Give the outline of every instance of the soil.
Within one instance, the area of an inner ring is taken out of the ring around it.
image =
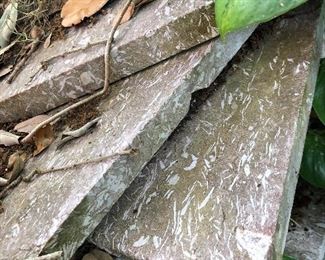
[[[55,124],[54,129],[56,133],[62,132],[68,128],[71,130],[73,130],[77,129],[81,127],[90,121],[94,119],[100,115],[100,113],[97,108],[98,103],[101,99],[101,97],[98,98],[94,100],[83,105],[69,112],[65,115]],[[70,105],[76,102],[76,100],[75,100],[67,105]]]

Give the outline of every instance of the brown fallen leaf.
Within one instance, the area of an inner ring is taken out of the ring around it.
[[[46,115],[39,115],[24,121],[18,124],[14,127],[14,130],[18,132],[29,133],[40,123],[48,119],[50,117]]]
[[[67,27],[69,27],[80,23],[85,17],[89,17],[91,16],[101,9],[109,0],[82,0],[84,1],[76,0],[68,0],[61,10],[61,18],[63,18],[62,22],[62,26]]]
[[[12,71],[13,69],[13,65],[10,65],[0,70],[0,78],[6,75]]]
[[[4,48],[0,49],[0,56],[4,54],[6,52],[10,50],[17,42],[17,40],[14,41],[9,45]]]
[[[129,21],[132,17],[136,14],[140,7],[150,2],[155,1],[153,0],[134,0],[130,5],[123,17],[120,24],[122,24]]]
[[[7,179],[0,177],[0,187],[3,187],[8,185],[9,183],[9,181]]]
[[[7,166],[7,170],[11,170],[5,174],[5,176],[8,181],[8,183],[10,183],[16,179],[20,174],[24,168],[26,158],[26,154],[19,151],[17,152],[16,152],[9,157]]]
[[[36,149],[33,154],[35,156],[39,154],[49,146],[53,143],[54,139],[54,132],[51,124],[49,124],[44,127],[38,130],[34,136],[33,139],[35,143],[36,147]]]
[[[10,146],[14,145],[19,144],[19,142],[20,136],[18,136],[3,130],[0,130],[0,145]]]
[[[43,46],[45,49],[49,48],[50,44],[51,46],[51,41],[52,33],[50,33],[48,37],[46,39]]]

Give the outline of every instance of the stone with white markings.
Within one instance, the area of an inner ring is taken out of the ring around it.
[[[0,123],[11,121],[40,114],[81,96],[103,87],[104,72],[103,59],[105,46],[114,18],[125,1],[115,1],[105,15],[100,15],[97,22],[91,28],[84,26],[72,28],[66,40],[53,42],[51,48],[39,50],[26,65],[13,83],[9,85],[3,80],[0,84]],[[155,64],[182,51],[216,37],[218,33],[215,27],[213,6],[214,0],[155,0],[142,8],[130,22],[123,24],[117,32],[115,42],[112,50],[111,65],[111,76],[110,81],[115,81]]]
[[[319,62],[321,35],[316,31],[323,28],[323,16],[319,22],[320,8],[316,11],[295,17],[279,20],[274,24],[271,33],[265,33],[258,50],[252,50],[238,62],[233,65],[234,70],[225,75],[225,82],[215,88],[203,104],[193,111],[131,185],[89,239],[99,247],[114,254],[139,259],[269,259],[278,258],[283,251],[288,224],[305,137]]]
[[[231,35],[226,41],[214,40],[188,51],[115,84],[109,97],[98,105],[102,114],[100,122],[94,132],[56,151],[56,143],[45,153],[27,164],[26,171],[28,175],[34,168],[42,170],[69,166],[87,161],[91,163],[69,169],[45,174],[37,178],[31,183],[19,185],[3,202],[5,213],[0,215],[0,259],[20,259],[37,255],[41,252],[64,251],[65,258],[69,258],[95,228],[132,181],[172,132],[187,113],[193,91],[208,87],[246,40],[254,29],[250,28]],[[104,159],[109,155],[135,146],[139,152],[132,156],[115,156]]]

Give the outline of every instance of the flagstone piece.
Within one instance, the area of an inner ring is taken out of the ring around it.
[[[63,168],[65,169],[38,176],[32,183],[22,183],[2,202],[6,212],[0,215],[0,259],[23,259],[43,253],[48,253],[63,250],[65,259],[69,259],[77,249],[87,238],[137,175],[166,140],[188,112],[192,92],[210,85],[251,34],[254,28],[249,28],[243,31],[232,34],[224,42],[219,39],[211,41],[116,83],[112,87],[112,91],[108,97],[98,104],[101,115],[101,119],[93,132],[74,141],[57,150],[57,141],[43,154],[28,163],[24,174],[30,174],[34,169],[45,170]],[[130,155],[116,155],[132,148],[136,151]]]
[[[313,12],[301,11],[302,15],[276,21],[271,28],[259,34],[259,48],[250,51],[233,65],[233,70],[223,76],[225,82],[215,86],[203,100],[203,104],[193,110],[182,124],[130,186],[98,227],[89,240],[100,248],[117,255],[139,259],[282,259],[283,252],[308,123],[318,69],[322,36],[319,32],[324,30],[324,11],[313,7]]]
[[[71,29],[65,40],[53,42],[50,48],[40,48],[26,64],[14,82],[8,86],[4,77],[0,83],[0,123],[31,117],[48,111],[83,95],[91,93],[103,87],[104,77],[104,51],[107,39],[116,15],[124,4],[124,1],[114,1],[105,12],[107,14],[95,16],[98,21],[91,26],[82,25]],[[110,81],[114,82],[162,61],[174,55],[218,36],[214,20],[214,0],[155,0],[140,9],[136,16],[127,23],[120,26],[116,34],[110,59],[111,69]]]

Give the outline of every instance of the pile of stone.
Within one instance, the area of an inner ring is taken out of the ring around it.
[[[4,201],[5,213],[0,215],[0,259],[23,259],[62,250],[65,259],[69,259],[86,239],[113,255],[141,259],[269,259],[280,256],[283,251],[317,74],[324,26],[324,9],[304,6],[298,14],[278,19],[254,36],[258,41],[255,48],[249,47],[226,67],[254,31],[255,26],[230,34],[224,41],[220,38],[214,22],[214,1],[198,0],[156,0],[144,7],[130,22],[120,26],[115,41],[111,59],[112,74],[112,94],[98,103],[101,118],[98,127],[90,134],[57,151],[55,142],[45,153],[29,161],[25,169],[27,173],[37,169],[67,168],[40,176],[30,183],[21,183]],[[102,87],[104,46],[114,15],[121,6],[117,1],[111,10],[91,28],[79,28],[70,32],[66,40],[53,43],[53,47],[36,53],[11,87],[0,82],[0,123],[43,113]],[[135,154],[123,154],[127,149],[135,149]]]

